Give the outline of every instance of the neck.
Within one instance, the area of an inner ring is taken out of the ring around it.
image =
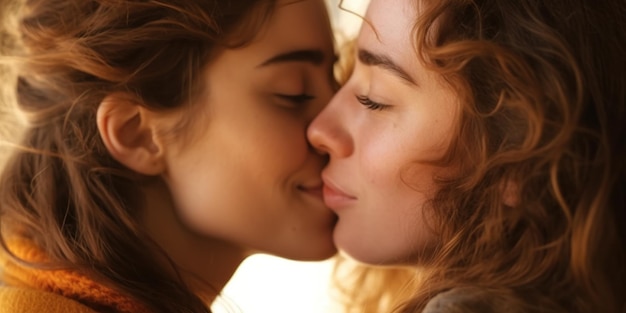
[[[176,215],[176,210],[165,184],[157,182],[149,184],[144,190],[145,198],[145,207],[143,211],[142,222],[147,232],[175,264],[179,273],[188,284],[194,288],[198,295],[212,303],[232,276],[240,264],[249,254],[242,247],[216,238],[199,235],[188,228]]]

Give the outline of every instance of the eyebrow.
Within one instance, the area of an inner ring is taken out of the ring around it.
[[[413,78],[408,74],[408,72],[394,62],[388,56],[374,53],[364,49],[358,49],[358,58],[360,62],[366,65],[371,66],[377,66],[389,71],[400,78],[409,83],[417,86],[417,84]]]
[[[299,62],[310,63],[314,65],[318,65],[322,64],[325,58],[324,54],[321,50],[307,49],[302,50],[297,50],[281,53],[272,57],[259,65],[259,67],[263,67],[271,65],[292,62]]]

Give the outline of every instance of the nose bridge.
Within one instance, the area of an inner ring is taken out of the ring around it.
[[[311,120],[317,117],[327,106],[333,98],[335,92],[331,86],[324,85],[321,91],[319,91],[317,98],[314,105],[313,104]]]
[[[332,98],[330,102],[313,121],[308,128],[307,135],[309,140],[315,149],[327,153],[332,157],[347,157],[352,153],[353,147],[352,139],[347,127],[349,120],[345,119],[350,115],[347,114],[348,104],[343,102],[348,100],[346,96],[347,92],[342,89]]]
[[[335,93],[335,88],[333,88],[333,84],[325,79],[326,74],[324,67],[319,67],[315,69],[320,72],[320,76],[315,77],[323,77],[324,79],[315,80],[315,98],[307,107],[306,114],[305,112],[307,124],[311,123],[327,105],[331,100]]]

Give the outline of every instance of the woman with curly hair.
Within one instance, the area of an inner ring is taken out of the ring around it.
[[[356,63],[351,77],[309,128],[308,135],[313,145],[330,156],[330,162],[323,172],[325,201],[340,217],[333,236],[337,247],[353,259],[374,266],[351,272],[340,264],[338,271],[355,312],[559,312],[563,313],[626,312],[626,168],[626,74],[626,5],[625,1],[459,0],[372,0],[354,49]]]

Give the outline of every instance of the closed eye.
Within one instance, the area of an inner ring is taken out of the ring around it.
[[[356,95],[356,97],[357,101],[363,105],[368,109],[376,111],[378,110],[382,110],[386,109],[390,107],[390,105],[385,104],[373,101],[368,96]]]
[[[315,96],[302,93],[304,94],[298,94],[294,95],[288,94],[275,94],[276,96],[280,98],[288,101],[294,104],[299,105],[304,104],[310,101],[315,99]]]

